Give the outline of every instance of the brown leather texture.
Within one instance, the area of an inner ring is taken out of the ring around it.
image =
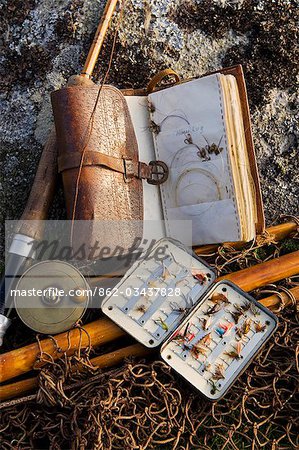
[[[246,87],[243,70],[241,65],[237,65],[201,75],[202,77],[216,73],[220,73],[233,75],[236,79],[238,85],[245,131],[245,135],[250,166],[250,170],[255,187],[256,202],[257,212],[256,233],[261,234],[265,229],[265,221],[263,204],[260,183],[255,152],[253,143],[251,125],[250,114],[247,95]],[[147,88],[140,88],[138,89],[126,89],[122,91],[125,96],[136,95],[147,95]],[[170,83],[161,87],[155,87],[154,92],[163,89],[179,83]],[[182,83],[190,81],[195,78],[190,78],[180,81]]]
[[[143,204],[143,197],[142,180],[135,177],[125,180],[124,173],[110,168],[108,163],[115,162],[117,168],[121,168],[123,159],[131,160],[133,164],[138,164],[138,146],[127,105],[123,95],[118,89],[107,85],[103,86],[101,91],[92,123],[91,118],[97,99],[99,86],[72,86],[66,87],[52,93],[51,97],[56,129],[58,152],[58,169],[62,174],[68,219],[72,218],[73,214],[75,195],[80,163],[83,150],[87,159],[81,169],[77,201],[75,211],[75,220],[108,221],[103,233],[103,227],[99,224],[84,228],[84,236],[74,235],[73,240],[77,244],[82,241],[88,245],[92,245],[96,240],[101,247],[106,246],[120,246],[125,249],[130,248],[136,237],[142,236]],[[96,152],[100,153],[98,159],[94,156]],[[108,164],[95,164],[100,161]]]

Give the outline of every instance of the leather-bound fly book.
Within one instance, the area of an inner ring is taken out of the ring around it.
[[[192,220],[192,245],[237,241],[249,241],[264,229],[264,216],[258,175],[252,139],[248,104],[243,72],[240,65],[200,77],[159,88],[150,93],[143,90],[128,90],[124,91],[137,139],[140,159],[144,161],[155,160],[163,163],[159,169],[167,171],[164,182],[158,185],[144,183],[144,219],[158,219],[164,221],[166,236],[183,241],[184,227],[176,227],[176,220]]]

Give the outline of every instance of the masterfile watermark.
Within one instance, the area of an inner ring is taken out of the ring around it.
[[[15,234],[15,230],[20,229],[18,221],[6,221],[6,259],[9,255],[5,269],[5,302],[7,309],[15,306],[27,308],[37,308],[47,306],[73,307],[73,301],[78,303],[87,301],[89,307],[96,308],[100,307],[100,301],[97,297],[104,297],[108,295],[118,295],[116,285],[127,272],[131,270],[133,265],[141,263],[143,259],[159,261],[162,263],[167,256],[166,246],[158,244],[166,237],[167,224],[160,220],[138,221],[68,221],[53,220],[49,221],[39,221],[39,229],[43,231],[41,239],[34,239],[20,233]],[[190,246],[192,242],[192,221],[171,221],[176,223],[176,229],[180,229],[185,237],[184,245]],[[20,255],[25,261],[21,269],[16,271],[12,261],[11,255]],[[27,230],[32,229],[32,221],[24,221],[22,229]],[[134,289],[129,289],[123,294],[127,296],[137,295]],[[73,276],[72,291],[67,283]],[[162,295],[177,295],[173,292],[160,293]],[[60,270],[65,271],[64,276],[60,277]],[[82,292],[82,286],[91,288]]]

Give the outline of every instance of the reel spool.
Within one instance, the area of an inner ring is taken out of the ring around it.
[[[43,261],[32,266],[22,275],[15,289],[14,301],[16,310],[20,318],[28,327],[37,332],[45,334],[54,334],[68,330],[80,319],[88,306],[89,296],[89,287],[83,275],[74,267],[66,262],[58,261]]]

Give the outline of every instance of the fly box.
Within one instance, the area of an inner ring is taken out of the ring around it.
[[[163,359],[177,372],[200,391],[208,400],[216,400],[220,399],[252,360],[257,353],[277,328],[277,319],[272,313],[231,282],[225,280],[215,283],[216,274],[212,268],[181,244],[174,240],[162,239],[136,263],[131,268],[102,303],[102,310],[107,316],[145,346],[154,348],[162,344],[160,352]]]

